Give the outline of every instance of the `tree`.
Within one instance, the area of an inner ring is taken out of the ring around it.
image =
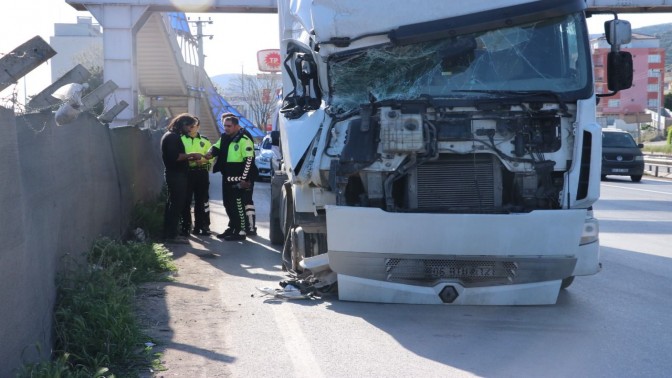
[[[664,107],[668,109],[672,109],[672,93],[668,93],[664,95]]]
[[[231,82],[229,90],[240,95],[247,104],[250,113],[247,115],[258,128],[265,132],[266,130],[266,125],[270,123],[276,104],[276,96],[281,86],[281,76],[278,74],[260,74],[255,76],[241,74],[237,79]]]

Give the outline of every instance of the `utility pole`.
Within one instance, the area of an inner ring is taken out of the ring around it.
[[[193,114],[200,117],[200,97],[205,94],[204,87],[204,79],[203,75],[205,74],[204,62],[205,58],[204,49],[203,37],[208,37],[212,39],[214,35],[203,35],[203,23],[212,24],[214,22],[210,19],[206,20],[201,20],[199,16],[198,20],[194,21],[189,20],[188,22],[196,25],[197,31],[196,35],[197,41],[198,62],[199,68],[196,79],[198,94],[194,101],[195,105],[194,104],[195,110]]]
[[[658,70],[658,76],[657,74],[658,79],[657,102],[657,134],[664,137],[664,127],[665,129],[664,123],[661,130],[661,120],[662,116],[661,115],[661,95],[663,91],[663,74],[662,70]]]

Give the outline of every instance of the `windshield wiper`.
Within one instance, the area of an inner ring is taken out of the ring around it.
[[[517,100],[523,101],[528,100],[526,101],[536,100],[540,97],[549,97],[559,104],[560,109],[565,112],[569,111],[567,105],[558,93],[550,90],[532,90],[528,91],[520,90],[517,91],[513,90],[453,90],[453,92],[480,93],[490,94],[504,96],[515,96]]]

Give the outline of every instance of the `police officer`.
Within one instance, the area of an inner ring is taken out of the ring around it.
[[[245,230],[248,237],[257,235],[256,218],[256,212],[253,199],[254,184],[258,177],[259,171],[253,159],[253,162],[250,173],[249,178],[250,187],[243,192],[243,201],[245,209],[245,213],[247,222],[246,225],[247,229]],[[232,113],[228,112],[222,114],[221,117],[222,124],[224,124],[226,118],[236,116]],[[242,132],[251,140],[254,141],[254,139],[250,132],[245,128],[241,127]],[[224,234],[230,233],[233,229],[233,225],[231,221],[229,221],[228,227]],[[222,137],[226,137],[225,133]]]
[[[191,231],[191,207],[192,197],[194,200],[194,216],[195,220],[194,225],[193,234],[198,235],[210,235],[209,192],[209,172],[211,164],[208,159],[203,158],[199,160],[190,161],[189,165],[187,195],[187,200],[182,215],[182,235],[188,236]],[[211,147],[211,143],[206,137],[199,134],[200,122],[196,116],[197,123],[190,126],[187,133],[183,135],[181,139],[187,153],[202,153],[204,156]]]
[[[230,116],[224,119],[224,133],[219,141],[215,143],[207,154],[205,158],[218,157],[212,172],[222,172],[222,182],[224,206],[230,221],[230,228],[223,233],[216,236],[227,241],[246,240],[246,231],[249,227],[245,211],[245,191],[251,187],[252,172],[254,165],[254,147],[253,142],[245,133],[239,124],[238,117]]]

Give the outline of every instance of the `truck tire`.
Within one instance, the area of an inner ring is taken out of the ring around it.
[[[271,176],[271,199],[269,219],[269,238],[272,245],[283,245],[285,238],[285,234],[282,228],[282,220],[281,207],[283,206],[284,200],[282,193],[284,184],[287,180],[287,176],[283,174],[280,174]]]
[[[272,245],[282,245],[284,242],[284,236],[280,224],[279,215],[273,218],[274,210],[277,214],[277,210],[271,209],[271,214],[269,234],[270,241]]]
[[[631,181],[634,182],[640,182],[642,178],[642,175],[631,175],[630,178],[631,176]]]

